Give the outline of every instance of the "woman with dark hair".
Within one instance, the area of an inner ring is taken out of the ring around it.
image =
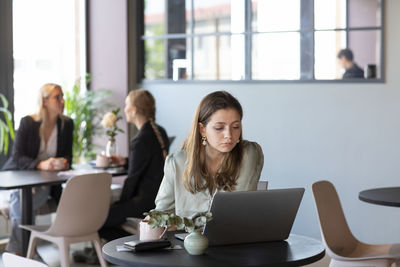
[[[261,148],[257,143],[243,140],[241,123],[243,115],[242,107],[236,98],[224,91],[216,91],[203,98],[196,111],[190,132],[181,150],[174,154],[167,157],[164,170],[164,176],[156,200],[156,210],[174,210],[179,216],[189,216],[194,213],[208,211],[211,203],[212,197],[216,191],[240,191],[255,190],[263,167],[263,153]]]
[[[10,158],[3,167],[2,170],[42,170],[46,171],[65,170],[70,168],[72,160],[73,122],[71,119],[63,115],[64,105],[63,93],[61,87],[56,84],[49,83],[41,86],[38,99],[38,109],[35,114],[22,117],[16,137],[12,154]],[[18,189],[11,192],[10,201],[10,209],[9,213],[12,227],[12,232],[6,250],[18,254],[22,254],[22,230],[18,227],[21,222],[20,201],[20,195]],[[58,202],[61,195],[61,186],[42,186],[33,188],[33,211],[44,205],[51,196]]]
[[[154,208],[154,201],[158,191],[163,175],[163,170],[164,162],[169,150],[169,141],[166,131],[160,126],[155,123],[155,101],[151,93],[145,90],[135,90],[130,92],[125,101],[125,113],[126,119],[129,123],[133,123],[139,131],[135,138],[131,140],[130,144],[128,160],[118,155],[111,155],[113,163],[119,165],[125,165],[128,169],[128,176],[125,181],[119,201],[111,205],[108,217],[103,227],[99,232],[101,237],[110,240],[130,234],[121,229],[119,226],[124,223],[127,217],[143,217],[143,213]]]

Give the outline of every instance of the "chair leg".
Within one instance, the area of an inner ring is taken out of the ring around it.
[[[37,237],[34,232],[31,232],[31,236],[30,237],[28,249],[26,257],[30,259],[32,259],[34,255],[36,247],[36,243]]]
[[[97,234],[97,238],[92,241],[98,257],[100,264],[102,267],[106,267],[108,266],[102,255],[101,244],[100,240]]]
[[[70,267],[69,247],[69,244],[63,237],[62,239],[57,242],[57,243],[59,247],[60,257],[61,263],[61,267]]]

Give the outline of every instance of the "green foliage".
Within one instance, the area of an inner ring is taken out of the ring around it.
[[[9,146],[10,138],[13,140],[14,138],[14,129],[12,121],[12,115],[10,111],[8,109],[8,102],[4,95],[0,93],[0,97],[2,105],[1,107],[0,105],[0,114],[4,115],[0,118],[0,154],[4,153],[4,155],[7,155]]]
[[[92,141],[93,137],[99,134],[101,129],[99,116],[103,113],[103,109],[111,107],[104,101],[111,95],[111,91],[107,90],[92,91],[86,90],[81,90],[80,79],[77,80],[71,91],[65,91],[65,103],[66,115],[70,117],[74,120],[73,145],[73,156],[74,162],[78,162],[82,157],[88,160],[93,159],[96,154],[94,150],[95,146]],[[86,86],[90,83],[92,77],[88,74],[85,78]]]
[[[173,212],[152,210],[143,214],[146,216],[149,216],[149,220],[148,224],[149,224],[151,228],[162,227],[167,227],[175,225],[178,230],[184,230],[189,233],[191,233],[200,229],[209,221],[213,218],[211,212],[200,212],[195,214],[191,217],[181,217],[177,215]]]
[[[153,39],[149,39],[145,41],[145,77],[148,79],[158,79],[165,78],[165,72],[164,68],[165,62],[165,55],[164,57],[165,45],[164,40]],[[156,24],[152,26],[151,33],[155,35],[159,35],[164,33],[164,24]]]

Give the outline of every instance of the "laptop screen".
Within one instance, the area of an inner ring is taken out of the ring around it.
[[[289,235],[301,201],[304,193],[304,188],[292,188],[288,189],[276,189],[264,191],[221,192],[216,193],[213,199],[210,210],[214,219],[207,223],[202,233],[208,238],[210,246],[219,245],[247,243],[286,240]]]

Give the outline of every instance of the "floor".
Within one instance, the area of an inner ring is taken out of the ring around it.
[[[38,253],[49,267],[59,267],[60,265],[59,257],[58,248],[50,243],[43,241],[39,243],[38,248]],[[73,262],[72,256],[72,252],[74,251],[83,249],[86,245],[87,247],[89,243],[78,243],[80,244],[75,244],[71,246],[71,258],[70,256],[71,267],[77,267],[90,266],[95,267],[101,265],[88,265],[84,263],[77,263]],[[0,258],[0,267],[4,267],[2,262],[1,257]]]
[[[38,241],[38,252],[42,258],[49,267],[59,267],[60,265],[58,249],[57,247],[45,241]],[[83,250],[83,248],[91,246],[87,241],[83,243],[73,244],[70,249],[71,253],[70,261],[71,263],[70,267],[76,267],[91,266],[95,267],[101,265],[89,265],[81,263],[74,263],[72,257],[72,252],[78,250]],[[122,188],[121,184],[122,185],[126,176],[120,176],[113,178],[112,193],[112,199],[115,200],[119,197]],[[51,214],[43,215],[36,216],[36,224],[41,225],[49,225],[54,219],[55,213]],[[8,235],[10,231],[9,226],[2,217],[0,220],[1,235]],[[1,255],[3,252],[4,247],[1,243],[1,237],[0,240],[0,267],[3,267],[2,259]],[[7,229],[9,230],[4,230],[3,228]],[[5,231],[6,234],[2,233]]]

